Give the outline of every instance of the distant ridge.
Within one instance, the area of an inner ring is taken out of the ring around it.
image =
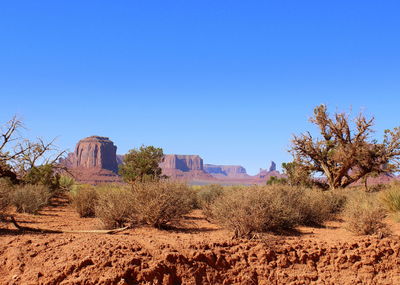
[[[246,170],[243,166],[237,165],[224,165],[204,164],[203,159],[198,155],[166,154],[160,166],[163,174],[174,180],[181,180],[190,183],[196,183],[207,184],[211,183],[232,184],[263,184],[272,176],[283,177],[276,169],[276,165],[273,161],[268,170],[260,169],[260,173],[254,176],[248,175]],[[68,167],[69,171],[79,182],[92,184],[122,182],[121,178],[118,174],[118,165],[123,164],[123,155],[116,155],[117,148],[114,144],[108,137],[100,136],[91,136],[80,140],[77,144],[73,153],[69,153],[65,159],[61,159],[59,162]]]

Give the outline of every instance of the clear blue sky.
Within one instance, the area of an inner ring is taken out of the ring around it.
[[[140,1],[15,1],[0,1],[0,121],[4,122],[14,114],[19,114],[24,120],[29,136],[41,136],[49,139],[59,135],[58,146],[72,150],[79,139],[94,134],[108,136],[117,144],[119,154],[142,144],[161,146],[166,153],[199,154],[206,163],[225,164],[242,164],[252,175],[275,159],[278,164],[291,159],[287,151],[292,134],[311,129],[307,120],[316,104],[326,103],[332,111],[352,109],[355,113],[361,110],[376,117],[377,137],[381,135],[383,129],[400,125],[400,1],[320,1],[279,0],[273,1],[144,0]]]

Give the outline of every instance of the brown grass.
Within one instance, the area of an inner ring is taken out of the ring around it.
[[[41,209],[48,204],[51,194],[48,187],[41,185],[31,185],[27,185],[19,186],[15,188],[12,192],[11,197],[11,203],[16,207],[16,211],[19,212],[24,213],[37,214],[39,211]]]
[[[72,204],[81,217],[94,217],[95,215],[95,209],[98,198],[98,194],[96,190],[93,186],[83,186],[78,189],[72,196]]]
[[[95,212],[96,216],[101,220],[105,228],[109,229],[122,227],[126,225],[132,225],[134,222],[134,217],[135,209],[132,202],[133,200],[132,196],[132,192],[128,188],[124,187],[120,187],[109,185],[110,186],[105,186],[98,190],[98,197],[97,202],[95,208]]]
[[[382,222],[386,215],[385,211],[379,203],[376,194],[370,194],[359,191],[354,191],[350,196],[346,204],[345,209],[343,214],[347,223],[347,229],[352,232],[358,235],[368,235],[388,232],[387,226]]]

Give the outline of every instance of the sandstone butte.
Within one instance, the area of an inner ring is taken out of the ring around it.
[[[276,169],[276,164],[272,162],[271,167],[267,170],[260,169],[260,173],[254,176],[248,175],[245,168],[239,165],[220,165],[204,164],[203,159],[198,155],[188,155],[166,154],[163,161],[160,165],[164,174],[173,179],[186,181],[190,183],[204,183],[245,184],[264,183],[268,180],[270,176],[282,176]],[[123,155],[117,155],[117,148],[114,144],[108,137],[96,136],[90,136],[79,141],[76,146],[74,152],[68,154],[67,158],[61,160],[61,163],[69,168],[69,170],[77,180],[83,183],[97,184],[100,183],[121,182],[121,178],[118,174],[118,165],[123,162]]]

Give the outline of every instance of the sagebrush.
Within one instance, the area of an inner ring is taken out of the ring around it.
[[[286,186],[251,186],[249,187],[236,187],[227,189],[222,196],[216,199],[212,206],[212,214],[216,221],[223,226],[233,231],[236,237],[250,236],[254,232],[265,232],[269,231],[276,232],[295,229],[293,228],[299,225],[320,225],[327,220],[330,219],[338,207],[338,202],[334,198],[334,194],[327,195],[327,193],[317,190]]]
[[[37,214],[44,206],[48,205],[51,196],[51,192],[47,186],[41,185],[32,185],[28,184],[26,185],[18,186],[12,191],[10,199],[12,204],[16,207],[16,211],[19,212],[24,213]]]
[[[165,226],[170,223],[179,220],[183,215],[188,213],[192,209],[193,199],[193,193],[186,184],[161,180],[159,181],[140,183],[135,183],[131,184],[132,190],[133,207],[135,208],[135,215],[138,222],[160,228]]]
[[[385,218],[386,214],[383,208],[377,199],[376,195],[372,194],[364,193],[360,191],[355,191],[348,199],[345,208],[344,213],[344,217],[347,222],[347,229],[354,233],[358,235],[368,235],[382,233],[387,233],[388,229],[383,220]]]
[[[96,216],[101,220],[105,228],[109,228],[109,229],[121,227],[126,225],[131,226],[136,223],[135,214],[136,210],[133,203],[132,191],[126,187],[110,186],[104,186],[103,189],[98,190],[98,196],[95,208],[95,212]]]
[[[95,210],[98,198],[98,194],[96,189],[92,186],[82,186],[84,187],[79,187],[79,189],[71,195],[72,197],[72,204],[81,217],[94,217],[95,215]]]

